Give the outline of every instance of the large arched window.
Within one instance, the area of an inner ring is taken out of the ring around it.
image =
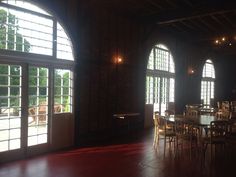
[[[70,40],[62,27],[55,17],[52,16],[45,11],[36,6],[24,1],[6,0],[8,1],[2,1],[0,9],[0,38],[1,42],[0,45],[0,49],[4,49],[17,51],[29,53],[41,54],[51,56],[55,58],[62,59],[73,60],[72,48]]]
[[[74,60],[71,42],[63,27],[57,20],[57,18],[40,8],[26,1],[10,0],[4,0],[0,2],[0,157],[3,152],[16,151],[22,152],[33,146],[40,145],[40,147],[48,147],[56,144],[55,131],[60,132],[67,132],[64,126],[66,121],[73,120],[73,72]],[[59,115],[60,119],[56,119]],[[52,128],[57,125],[57,128]]]
[[[211,60],[207,59],[205,63],[203,69],[202,75],[201,88],[201,99],[203,104],[206,105],[211,105],[214,99],[214,94],[215,76],[215,71],[214,66]]]
[[[155,45],[151,51],[149,58],[147,69],[146,82],[146,104],[153,104],[154,106],[154,111],[158,111],[162,114],[164,114],[164,112],[167,108],[169,102],[174,102],[174,89],[175,81],[174,76],[175,78],[175,72],[173,58],[168,48],[163,45],[159,44],[160,45]]]

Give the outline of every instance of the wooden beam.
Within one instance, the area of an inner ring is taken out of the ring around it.
[[[171,24],[172,26],[183,33],[183,32],[186,33],[186,31],[182,29],[182,28],[175,24]]]
[[[225,26],[225,24],[224,24],[218,19],[213,15],[210,15],[211,18],[216,22],[222,26]]]
[[[229,24],[233,27],[235,27],[235,25],[228,17],[227,18],[225,14],[222,14],[222,16],[228,24]]]
[[[192,23],[196,28],[197,28],[201,30],[202,31],[209,32],[207,29],[200,24],[193,20],[188,22]]]
[[[179,23],[177,22],[192,20],[205,17],[213,15],[216,15],[229,13],[234,11],[236,10],[221,10],[223,11],[208,12],[210,13],[201,14],[188,17],[184,17],[170,20],[157,22],[158,25],[167,25],[173,23]]]
[[[201,18],[199,19],[201,23],[202,23],[207,27],[211,29],[212,31],[216,32],[217,30],[217,29],[208,23],[204,20],[202,19],[204,18]]]
[[[195,28],[191,25],[183,21],[181,22],[180,23],[189,28],[194,30]]]

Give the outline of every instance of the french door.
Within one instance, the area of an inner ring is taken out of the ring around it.
[[[0,64],[0,159],[7,158],[16,154],[21,157],[49,150],[49,143],[55,149],[62,147],[73,145],[73,125],[72,102],[72,85],[73,81],[72,72],[67,69],[62,69],[50,68],[34,65],[20,64]],[[58,138],[58,133],[62,132],[69,136],[64,135],[62,139]],[[55,96],[51,96],[53,92]]]
[[[49,84],[48,80],[49,80],[48,68],[42,67],[29,66],[25,66],[10,64],[0,64],[0,153],[11,151],[20,151],[29,147],[48,143],[48,110]]]

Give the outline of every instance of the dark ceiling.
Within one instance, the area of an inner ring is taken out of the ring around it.
[[[130,17],[148,24],[153,24],[157,26],[160,30],[172,33],[181,36],[196,42],[206,42],[216,46],[231,46],[236,45],[236,1],[232,0],[231,1],[223,0],[98,0],[91,0],[91,2],[104,7],[111,9],[116,12]],[[225,36],[225,41],[221,40]],[[218,38],[218,44],[216,41]]]

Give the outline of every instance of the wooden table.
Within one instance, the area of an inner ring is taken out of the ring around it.
[[[132,129],[134,129],[136,124],[137,124],[139,120],[138,120],[140,117],[140,113],[119,113],[117,114],[113,114],[113,117],[116,118],[117,121],[121,121],[127,125],[128,134],[130,134]],[[119,131],[121,131],[120,128],[119,129],[118,127]]]
[[[171,115],[167,117],[164,117],[169,121],[175,122],[176,120],[178,121],[182,121],[186,123],[189,123],[194,124],[194,125],[203,127],[210,126],[211,121],[214,121],[219,119],[215,116],[211,115],[200,115],[196,116],[180,115]]]
[[[120,113],[118,114],[114,114],[113,116],[117,118],[124,119],[130,117],[135,117],[140,115],[140,113]]]
[[[164,117],[169,121],[171,122],[180,121],[184,122],[185,124],[189,124],[193,125],[197,127],[199,127],[199,139],[203,134],[203,130],[204,128],[207,134],[208,130],[209,126],[210,128],[210,123],[213,121],[219,120],[216,116],[210,115],[200,115],[196,116],[182,115],[171,115],[167,117]]]

